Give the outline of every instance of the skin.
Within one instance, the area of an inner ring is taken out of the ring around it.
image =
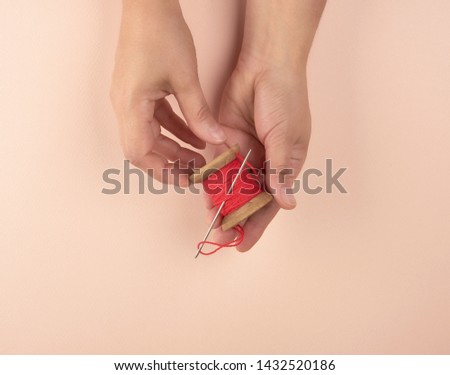
[[[308,99],[306,76],[306,64],[310,48],[326,1],[316,0],[264,0],[247,0],[243,45],[237,64],[224,91],[220,110],[219,121],[226,126],[228,144],[239,143],[243,155],[252,147],[252,156],[251,161],[254,166],[262,167],[264,161],[270,161],[270,166],[276,173],[267,174],[266,185],[275,197],[274,201],[250,217],[244,225],[245,238],[242,244],[236,248],[240,251],[247,251],[257,242],[268,225],[280,209],[293,209],[296,205],[295,197],[285,191],[292,186],[294,180],[299,174],[307,156],[311,130],[311,120]],[[222,232],[218,221],[214,237],[215,242],[222,243],[230,241],[234,235],[233,231]],[[216,208],[207,203],[211,218],[216,213]]]
[[[180,160],[183,167],[193,159],[198,166],[204,164],[204,157],[199,153],[183,147],[175,141],[161,133],[162,126],[177,138],[198,149],[203,149],[206,143],[219,144],[225,142],[225,134],[211,113],[205,99],[198,79],[196,55],[191,34],[183,18],[178,1],[172,0],[124,0],[122,19],[111,89],[111,98],[118,122],[121,144],[125,158],[160,181],[171,183],[175,183],[173,174],[169,173],[167,177],[162,174],[163,169],[181,169],[170,161]],[[187,123],[176,115],[165,97],[171,94],[174,95],[182,111]],[[188,178],[184,172],[178,185],[188,186]]]
[[[124,0],[122,21],[111,90],[111,99],[117,116],[122,147],[126,158],[139,168],[150,171],[154,178],[167,183],[174,183],[171,173],[167,179],[161,173],[163,168],[178,169],[171,161],[180,160],[182,166],[194,160],[197,165],[203,165],[204,159],[198,152],[182,147],[175,141],[161,134],[162,126],[177,138],[198,149],[205,148],[205,142],[217,145],[239,143],[243,155],[252,147],[252,164],[261,168],[264,161],[270,161],[270,167],[277,172],[268,174],[266,184],[275,197],[274,201],[250,217],[244,225],[245,239],[237,250],[247,251],[256,243],[280,208],[291,209],[296,206],[295,197],[286,192],[300,172],[306,158],[311,130],[311,124],[306,81],[306,66],[309,50],[326,1],[322,0],[247,0],[243,44],[237,64],[224,91],[219,116],[219,124],[213,117],[202,92],[198,78],[195,51],[191,34],[182,16],[177,0]],[[173,112],[165,97],[174,94],[186,119],[186,123]],[[233,231],[221,232],[218,221],[214,238],[216,242],[227,242],[233,238]],[[211,218],[216,211],[209,201],[208,210]],[[184,187],[189,183],[185,175],[178,183]],[[219,146],[216,152],[221,152],[225,146]]]

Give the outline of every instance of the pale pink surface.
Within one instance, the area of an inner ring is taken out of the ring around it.
[[[108,90],[120,14],[120,1],[4,1],[0,1],[0,155],[2,162],[0,177],[0,353],[343,353],[450,353],[450,196],[449,192],[450,96],[450,2],[443,0],[328,1],[309,61],[309,86],[314,131],[306,168],[323,168],[326,158],[333,158],[335,165],[349,167],[342,180],[350,194],[298,195],[299,205],[295,212],[281,212],[253,251],[245,254],[225,250],[216,256],[193,260],[195,245],[206,229],[202,198],[195,196],[138,194],[109,196],[101,194],[103,169],[123,166]],[[236,56],[238,1],[196,1],[182,3],[197,46],[201,79],[210,102],[216,109],[220,90]]]

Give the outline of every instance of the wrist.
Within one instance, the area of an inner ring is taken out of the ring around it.
[[[175,16],[181,15],[181,9],[178,0],[122,0],[123,7],[122,5],[123,14],[129,14],[130,16],[142,19],[164,19],[171,18]]]
[[[238,66],[245,66],[248,71],[249,68],[256,73],[263,73],[267,71],[275,71],[273,70],[284,71],[287,73],[306,73],[307,59],[307,51],[305,54],[301,52],[296,56],[293,54],[287,54],[283,51],[280,51],[269,46],[265,48],[255,44],[252,45],[243,45],[240,52],[238,62]]]
[[[305,69],[311,44],[326,0],[285,0],[281,1],[277,0],[247,0],[244,35],[241,54],[244,59],[249,58],[257,62],[271,66],[297,70]]]
[[[175,8],[179,7],[179,0],[122,0],[122,4],[124,9],[129,8],[133,8],[150,9],[154,10],[161,9],[166,9]]]

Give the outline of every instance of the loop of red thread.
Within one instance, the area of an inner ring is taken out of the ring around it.
[[[235,239],[225,244],[220,244],[213,241],[202,241],[198,243],[197,248],[198,250],[202,244],[208,244],[218,246],[213,250],[208,252],[202,251],[199,252],[203,255],[211,255],[215,253],[221,249],[227,247],[233,247],[237,246],[243,242],[244,238],[244,230],[242,226],[238,225],[232,229],[236,232],[237,236]]]
[[[233,188],[231,194],[226,194],[241,166],[243,161],[242,155],[236,153],[236,158],[221,169],[211,174],[203,182],[204,190],[210,197],[215,207],[219,207],[224,200],[225,203],[221,213],[224,217],[241,207],[262,192],[261,186],[257,178],[257,171],[250,163],[246,162],[246,168],[243,169]],[[207,252],[201,251],[201,255],[211,255],[223,248],[228,247],[235,247],[242,243],[244,239],[244,230],[242,226],[238,225],[232,229],[236,232],[236,238],[227,243],[223,244],[217,243],[213,241],[202,241],[198,243],[198,248],[203,244],[213,245],[217,246],[214,250]]]

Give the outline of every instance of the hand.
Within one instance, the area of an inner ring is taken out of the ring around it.
[[[161,133],[161,126],[183,141],[198,149],[205,148],[205,142],[219,144],[225,142],[225,134],[213,117],[204,97],[198,78],[196,56],[191,34],[182,16],[178,1],[174,0],[153,1],[139,0],[124,0],[120,35],[116,55],[116,60],[111,89],[111,99],[118,119],[121,143],[125,157],[138,167],[148,172],[155,178],[166,183],[177,183],[182,186],[188,186],[188,176],[184,173],[177,182],[173,173],[163,174],[162,169],[180,169],[170,161],[179,160],[183,167],[193,160],[196,166],[204,165],[204,158],[198,153],[182,147],[175,141]],[[187,123],[175,114],[166,98],[170,93],[176,97]]]
[[[296,205],[294,196],[286,192],[292,185],[294,178],[298,176],[306,157],[310,136],[310,115],[306,85],[306,71],[293,71],[272,66],[266,66],[251,58],[241,58],[224,91],[219,118],[220,122],[224,125],[229,145],[239,143],[243,156],[251,147],[252,151],[251,163],[257,167],[263,167],[264,161],[268,161],[266,168],[266,184],[274,195],[274,200],[249,218],[244,225],[245,233],[244,242],[236,248],[240,251],[249,250],[259,239],[280,208],[291,209]],[[226,243],[234,237],[233,231],[223,232],[219,228],[215,234],[214,240],[219,243]],[[216,210],[209,205],[211,218]]]
[[[252,164],[260,168],[266,160],[266,185],[274,195],[275,200],[248,218],[244,225],[245,240],[236,248],[240,251],[247,251],[257,242],[280,208],[291,209],[296,206],[295,197],[287,192],[300,172],[306,158],[310,136],[311,123],[306,81],[306,65],[308,53],[322,12],[325,5],[325,0],[267,0],[263,2],[256,0],[247,0],[247,4],[243,44],[237,65],[225,89],[222,100],[219,118],[220,122],[226,126],[228,144],[239,143],[243,155],[252,147]],[[227,243],[235,237],[233,231],[224,232],[217,228],[214,240],[219,243]],[[213,216],[216,210],[209,201],[210,216]]]

